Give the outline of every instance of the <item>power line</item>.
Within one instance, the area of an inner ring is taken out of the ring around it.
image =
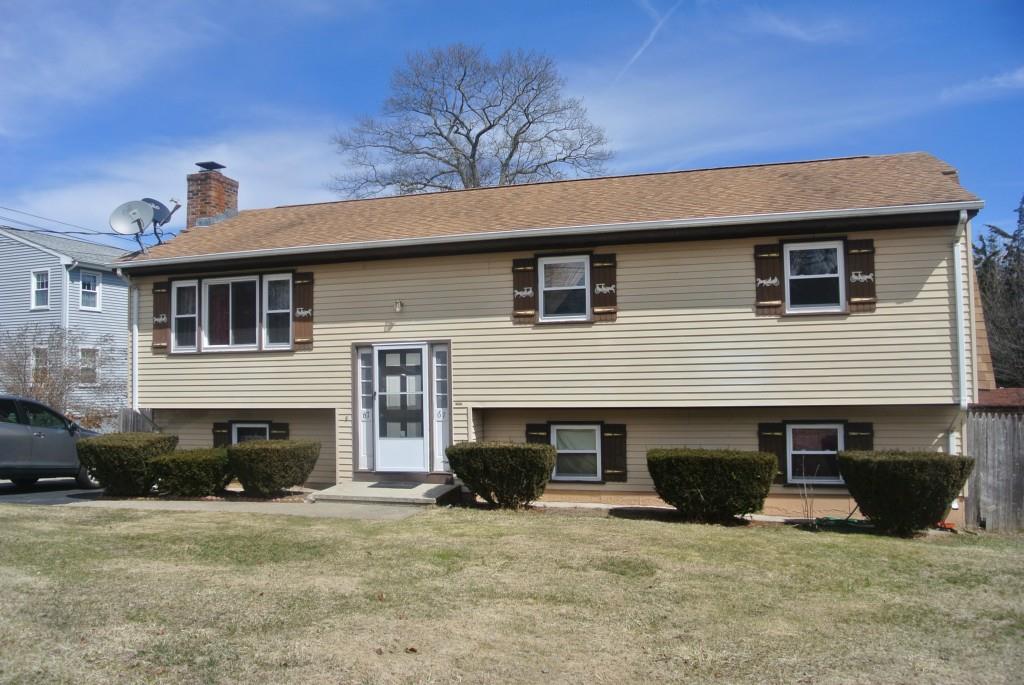
[[[89,232],[85,231],[63,231],[51,229],[10,217],[0,215],[0,220],[8,221],[20,224],[29,228],[24,228],[13,226],[6,227],[11,230],[34,233],[40,233],[60,235],[68,235],[109,236],[124,240],[130,240],[134,241],[134,238],[122,235],[112,232],[104,233],[93,231]]]
[[[62,221],[20,210],[8,207],[0,206],[0,210],[4,210],[9,211],[39,219],[52,223],[54,223],[91,232],[97,234],[103,235],[104,232],[84,227],[84,226]]]

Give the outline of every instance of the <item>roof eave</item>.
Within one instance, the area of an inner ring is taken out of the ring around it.
[[[901,205],[833,210],[821,210],[651,221],[520,229],[417,238],[365,241],[350,243],[335,243],[215,253],[133,261],[116,262],[117,268],[128,270],[179,264],[252,259],[293,255],[305,255],[323,252],[352,252],[383,248],[396,248],[516,239],[612,233],[627,231],[651,231],[687,228],[746,225],[753,224],[918,214],[963,210],[977,212],[985,204],[980,200]]]

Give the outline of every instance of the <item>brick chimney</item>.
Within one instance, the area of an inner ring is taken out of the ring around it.
[[[196,163],[203,170],[187,175],[187,228],[209,225],[238,214],[238,181],[229,178],[219,171],[226,167],[215,162]]]

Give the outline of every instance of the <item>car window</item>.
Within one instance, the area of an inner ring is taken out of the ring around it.
[[[19,421],[16,406],[14,401],[9,399],[0,399],[0,423],[18,423]]]
[[[66,422],[64,418],[58,414],[40,405],[29,403],[23,403],[23,407],[28,419],[29,425],[33,427],[48,428],[66,428]]]

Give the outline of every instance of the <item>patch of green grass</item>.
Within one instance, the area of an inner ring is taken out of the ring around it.
[[[306,681],[385,683],[503,682],[705,682],[1010,683],[1024,668],[1024,538],[962,535],[903,540],[875,536],[816,533],[781,527],[722,527],[585,515],[436,509],[400,521],[374,522],[245,515],[0,506],[0,682],[203,682],[212,683]]]

